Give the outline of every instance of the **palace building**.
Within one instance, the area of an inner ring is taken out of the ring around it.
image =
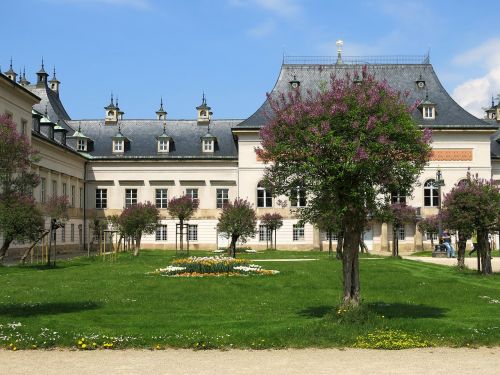
[[[204,94],[200,106],[193,105],[193,120],[171,120],[162,99],[157,111],[152,110],[150,119],[128,119],[113,96],[103,110],[102,118],[92,120],[72,119],[65,109],[60,94],[60,83],[54,71],[51,77],[45,70],[43,63],[32,85],[24,72],[18,76],[13,70],[11,61],[10,69],[0,76],[0,112],[9,114],[40,152],[41,159],[35,167],[41,177],[41,182],[33,194],[41,204],[51,195],[67,195],[71,204],[70,217],[64,229],[57,230],[58,243],[69,249],[84,249],[93,234],[89,223],[94,217],[101,218],[120,213],[124,207],[140,202],[153,201],[161,211],[162,219],[155,234],[143,237],[141,247],[174,249],[176,241],[176,220],[169,217],[166,209],[169,198],[186,194],[200,201],[196,215],[189,222],[188,236],[191,249],[212,249],[228,246],[228,241],[217,233],[216,226],[221,209],[227,202],[238,197],[248,199],[256,208],[258,217],[267,212],[280,212],[284,218],[284,226],[277,231],[277,247],[281,249],[315,249],[325,247],[326,235],[310,224],[300,227],[293,211],[307,204],[306,192],[298,190],[287,197],[275,197],[261,183],[266,166],[254,152],[260,145],[259,132],[271,110],[267,100],[247,119],[215,119]],[[419,127],[432,129],[432,156],[411,196],[402,196],[395,192],[392,197],[393,202],[403,201],[417,208],[422,217],[437,213],[440,198],[435,176],[439,169],[444,181],[441,194],[445,193],[470,173],[489,179],[500,180],[500,136],[497,132],[500,119],[500,106],[493,101],[484,119],[478,119],[459,106],[443,88],[427,56],[396,58],[344,58],[340,53],[336,58],[307,58],[285,57],[276,83],[270,94],[274,97],[289,90],[316,91],[328,84],[331,75],[356,77],[364,65],[378,79],[387,81],[393,89],[409,92],[408,103],[421,102],[412,115]],[[388,251],[393,231],[387,223],[371,222],[364,234],[365,243],[373,251]],[[398,234],[401,251],[414,251],[430,245],[430,238],[421,235],[413,224],[400,229]],[[246,244],[256,249],[265,248],[269,232],[260,224],[258,234]]]

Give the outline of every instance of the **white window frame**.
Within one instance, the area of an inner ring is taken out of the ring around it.
[[[62,227],[61,225],[61,242],[66,242],[66,228],[64,224]]]
[[[391,192],[391,203],[393,204],[398,203],[402,204],[406,204],[406,195],[402,195],[401,193],[396,191],[397,192]]]
[[[426,119],[435,119],[435,110],[434,106],[426,105],[424,105],[423,108],[423,118]]]
[[[293,241],[304,241],[305,239],[305,233],[304,226],[300,226],[297,224],[293,224]]]
[[[425,235],[425,239],[430,241],[432,236],[432,240],[438,240],[438,233],[435,232],[431,234],[432,233],[426,232]]]
[[[188,236],[188,241],[198,241],[198,226],[197,224],[191,225],[193,224],[189,224],[188,227],[188,231],[187,238]]]
[[[158,145],[158,152],[162,152],[167,153],[169,152],[169,143],[170,143],[168,139],[160,138],[157,143]]]
[[[107,189],[102,189],[98,188],[97,190],[96,188],[96,193],[95,208],[98,209],[107,209]]]
[[[138,189],[134,188],[126,188],[125,191],[125,208],[127,208],[138,203]]]
[[[165,224],[161,224],[156,227],[155,240],[156,241],[167,241],[167,225]]]
[[[272,198],[272,194],[271,190],[266,188],[259,183],[257,186],[257,208],[271,208],[273,205]]]
[[[338,237],[337,233],[332,233],[332,241],[338,241]],[[329,236],[330,238],[329,232],[324,232],[325,240],[328,241],[329,241]]]
[[[113,140],[113,152],[116,153],[123,153],[124,151],[124,140]]]
[[[439,189],[436,185],[436,181],[433,179],[429,179],[424,182],[424,207],[438,207],[439,205]],[[426,204],[426,198],[428,197],[430,201],[429,205]]]
[[[298,187],[297,187],[292,190],[290,198],[290,203],[291,207],[305,207],[307,204],[306,192],[304,188]]]
[[[53,197],[57,197],[58,195],[58,185],[57,180],[52,180],[52,195]]]
[[[62,196],[66,196],[67,198],[67,183],[62,183]]]
[[[406,227],[402,226],[397,229],[397,234],[398,240],[404,241],[405,239],[406,241],[406,233],[405,228]]]
[[[192,200],[198,200],[199,198],[199,189],[197,188],[187,188],[185,194],[185,195],[189,196]]]
[[[155,202],[156,208],[162,209],[166,209],[168,206],[168,189],[164,188],[157,188],[159,189],[155,189]]]
[[[225,188],[219,188],[221,189],[216,189],[216,208],[224,209],[225,205],[229,202],[229,189]]]
[[[259,227],[259,241],[262,242],[266,242],[270,240],[271,240],[271,231],[266,225],[260,224]]]
[[[202,151],[208,153],[214,152],[214,140],[212,139],[203,139],[202,144]]]
[[[71,207],[75,207],[75,201],[76,189],[75,185],[71,185],[71,200],[70,198]]]
[[[87,140],[85,139],[77,139],[77,151],[87,151]]]
[[[40,201],[41,203],[45,203],[46,201],[46,178],[41,178],[40,189]]]
[[[79,192],[79,208],[82,209],[83,209],[84,194],[83,190],[84,192],[83,188],[80,187]]]

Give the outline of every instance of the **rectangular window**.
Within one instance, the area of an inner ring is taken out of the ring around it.
[[[155,197],[156,201],[156,207],[159,208],[163,208],[163,209],[167,208],[168,202],[167,193],[167,189],[156,189],[156,193]]]
[[[137,204],[137,189],[126,189],[125,192],[125,207],[127,208],[133,205]]]
[[[198,189],[196,188],[190,188],[186,189],[186,195],[188,196],[193,200],[198,199]]]
[[[169,141],[166,139],[159,139],[158,142],[158,151],[161,152],[169,152]]]
[[[71,202],[71,207],[75,207],[75,199],[76,189],[74,185],[71,185],[71,197],[70,204]]]
[[[123,146],[124,142],[122,141],[116,140],[118,141],[113,141],[113,152],[123,152],[124,148]]]
[[[401,240],[405,240],[406,235],[405,232],[405,228],[403,227],[399,227],[397,233],[398,239]]]
[[[290,198],[290,203],[292,207],[305,207],[307,202],[306,201],[306,194],[305,189],[297,188],[292,190]]]
[[[83,208],[83,203],[84,197],[83,188],[80,188],[79,191],[79,206],[82,210]]]
[[[67,185],[68,184],[64,183],[62,185],[62,194],[63,196],[67,196]]]
[[[330,234],[332,235],[332,241],[338,241],[338,235],[335,233]],[[325,240],[329,241],[330,239],[330,237],[329,232],[325,232]]]
[[[75,225],[73,224],[71,224],[70,231],[70,237],[72,244],[75,240]]]
[[[271,240],[271,232],[266,225],[259,225],[259,241],[267,241]]]
[[[87,141],[84,139],[78,139],[77,142],[77,151],[86,151],[87,149]]]
[[[197,241],[198,239],[198,225],[189,225],[188,228],[188,240],[191,241]]]
[[[66,240],[65,226],[63,225],[61,228],[61,242],[65,242]]]
[[[96,189],[96,198],[95,205],[96,209],[106,209],[107,207],[107,189]]]
[[[424,119],[434,119],[434,107],[430,106],[424,106],[423,109],[423,115]]]
[[[216,192],[216,207],[219,208],[224,208],[224,207],[228,202],[229,201],[228,194],[228,189],[217,189]]]
[[[436,233],[432,233],[426,232],[426,240],[431,240],[432,237],[432,240],[437,240],[438,238],[438,234]]]
[[[156,229],[156,233],[155,240],[158,241],[166,241],[167,239],[167,225],[158,225]]]
[[[211,140],[203,140],[203,152],[213,152],[213,141]]]
[[[294,224],[293,227],[293,241],[303,241],[304,239],[304,227],[297,224]]]
[[[40,201],[41,203],[45,203],[46,201],[46,180],[45,178],[41,178],[40,191]]]
[[[58,195],[57,182],[58,181],[54,180],[52,182],[52,194],[55,198]]]
[[[391,203],[393,204],[398,203],[402,204],[406,204],[406,196],[398,192],[392,192],[391,195]]]
[[[28,124],[26,120],[24,119],[22,119],[21,122],[21,132],[23,135],[27,135],[28,134],[27,129],[27,124]]]
[[[257,207],[263,208],[267,208],[272,207],[272,195],[270,190],[263,187],[258,187],[257,190]]]

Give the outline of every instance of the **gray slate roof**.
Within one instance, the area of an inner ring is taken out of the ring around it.
[[[445,127],[464,128],[490,128],[494,126],[470,114],[453,100],[441,84],[431,64],[367,64],[368,73],[373,74],[377,80],[386,80],[393,89],[403,92],[407,90],[411,93],[408,98],[409,105],[417,100],[424,101],[428,92],[428,99],[436,105],[437,117],[432,120],[424,120],[420,111],[416,109],[412,116],[418,124],[426,127],[441,128]],[[318,91],[321,85],[328,83],[332,74],[342,79],[347,72],[353,77],[356,70],[361,76],[362,65],[352,64],[283,64],[277,81],[270,95],[275,98],[279,93],[290,90],[290,82],[295,75],[300,84],[300,89],[304,94],[307,90]],[[267,99],[262,106],[252,115],[240,124],[237,128],[258,128],[264,125],[268,115],[273,115]],[[426,84],[426,88],[418,89],[415,82],[421,76]]]
[[[196,120],[166,120],[166,134],[172,138],[169,153],[157,153],[157,137],[163,134],[163,120],[152,120],[123,120],[119,121],[122,134],[130,141],[124,154],[113,154],[112,149],[112,138],[118,134],[118,125],[105,125],[103,120],[95,120],[67,121],[70,126],[77,129],[81,125],[81,132],[93,140],[93,146],[87,154],[93,159],[176,159],[180,158],[203,159],[237,159],[237,147],[231,131],[242,120],[211,120],[210,134],[216,137],[215,151],[211,153],[203,153],[201,146],[201,137],[207,134],[207,125],[198,125]]]

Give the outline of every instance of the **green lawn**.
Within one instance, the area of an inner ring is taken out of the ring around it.
[[[461,272],[451,268],[397,259],[364,256],[361,260],[361,278],[364,309],[359,314],[343,315],[340,320],[336,310],[341,296],[341,263],[335,260],[329,260],[327,254],[316,252],[268,252],[242,256],[253,259],[274,258],[316,258],[320,260],[304,262],[261,262],[264,268],[280,270],[280,274],[272,276],[184,278],[174,278],[145,275],[149,271],[168,265],[174,256],[173,252],[142,251],[138,259],[123,253],[115,262],[83,258],[60,263],[56,269],[29,267],[0,267],[0,347],[6,347],[12,343],[19,348],[61,346],[75,347],[78,338],[85,337],[101,345],[105,342],[113,342],[115,347],[222,347],[260,348],[283,347],[338,347],[354,345],[358,337],[374,332],[397,331],[422,337],[436,345],[500,345],[500,274],[484,278],[471,271]]]

